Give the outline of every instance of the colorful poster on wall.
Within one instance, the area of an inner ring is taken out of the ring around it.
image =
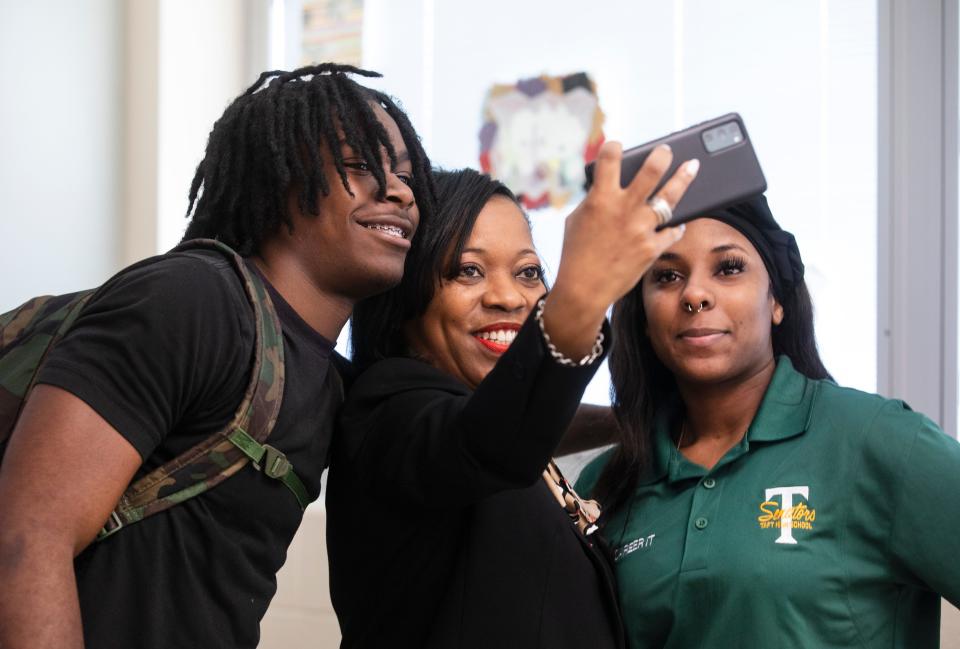
[[[548,206],[561,207],[582,191],[584,180],[584,165],[594,159],[604,139],[602,128],[604,117],[599,105],[595,83],[583,72],[564,76],[543,76],[522,80],[513,85],[495,84],[488,93],[483,107],[484,121],[480,134],[480,167],[510,187],[528,209]]]
[[[302,65],[324,62],[333,62],[361,66],[361,41],[363,17],[363,0],[304,0],[303,5],[302,46]]]

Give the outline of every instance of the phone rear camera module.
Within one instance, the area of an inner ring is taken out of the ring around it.
[[[714,127],[703,132],[702,137],[705,149],[710,153],[718,152],[739,144],[744,140],[743,134],[738,122],[732,121],[727,123]]]

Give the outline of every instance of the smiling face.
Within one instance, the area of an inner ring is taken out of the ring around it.
[[[397,165],[392,167],[385,149],[380,151],[387,183],[385,196],[379,197],[378,183],[364,159],[344,143],[341,149],[352,196],[347,191],[340,180],[333,158],[325,149],[321,151],[324,173],[329,182],[330,193],[318,199],[319,215],[301,214],[293,191],[288,202],[295,228],[288,239],[306,273],[320,290],[355,300],[381,292],[397,284],[402,276],[405,258],[419,220],[419,214],[411,187],[412,167],[407,149],[397,125],[379,105],[371,104],[378,118],[385,128],[397,156]]]
[[[751,376],[771,362],[773,355],[771,328],[783,320],[783,310],[773,296],[768,273],[758,252],[739,231],[715,219],[701,218],[688,223],[684,237],[664,253],[643,278],[642,297],[647,320],[647,335],[657,356],[682,384],[711,384],[742,379]]]
[[[456,277],[440,281],[424,315],[407,325],[407,338],[412,350],[436,367],[451,374],[474,389],[490,371],[515,337],[517,331],[545,290],[539,258],[534,250],[529,226],[518,206],[505,196],[493,196],[480,212],[459,260]]]

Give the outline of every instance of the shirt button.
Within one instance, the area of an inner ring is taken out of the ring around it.
[[[707,489],[713,489],[716,485],[716,480],[708,477],[702,482],[703,486]]]
[[[695,527],[699,530],[705,529],[708,525],[708,520],[702,517],[695,520]]]

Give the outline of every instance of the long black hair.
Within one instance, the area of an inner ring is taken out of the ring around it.
[[[341,137],[368,164],[379,186],[381,198],[387,191],[380,153],[383,146],[394,165],[397,156],[384,126],[378,119],[370,103],[379,104],[396,123],[409,154],[413,170],[412,188],[419,208],[421,223],[428,222],[432,213],[433,193],[430,163],[407,116],[388,95],[355,83],[347,74],[369,77],[382,76],[353,66],[325,63],[289,71],[268,71],[229,105],[211,131],[203,160],[199,164],[190,189],[187,216],[191,217],[184,238],[217,238],[244,255],[256,253],[263,240],[277,232],[282,225],[293,228],[287,204],[291,189],[295,189],[301,212],[318,215],[318,195],[329,195],[331,179],[324,174],[320,147],[325,144],[345,189],[351,193],[341,150]]]
[[[627,503],[635,489],[642,473],[650,468],[652,462],[654,414],[657,408],[677,398],[678,388],[673,375],[657,356],[646,334],[647,320],[643,304],[642,281],[614,306],[611,323],[613,342],[609,358],[613,410],[618,423],[617,444],[592,493],[604,506],[605,518]],[[771,335],[774,356],[784,355],[789,358],[797,371],[812,379],[831,378],[820,357],[815,340],[813,304],[805,281],[800,277],[786,290],[776,297],[783,308],[784,316],[782,322],[773,328]],[[740,209],[752,209],[750,205],[742,204]]]
[[[456,277],[462,251],[473,229],[480,212],[492,197],[501,196],[513,201],[523,214],[515,195],[502,183],[472,169],[463,169],[452,171],[434,171],[434,180],[437,192],[436,217],[427,223],[421,223],[406,258],[404,274],[400,284],[387,292],[362,300],[355,306],[351,322],[351,339],[352,361],[358,370],[362,370],[378,360],[395,356],[408,356],[409,351],[404,334],[404,324],[424,314],[432,299],[439,281]]]

